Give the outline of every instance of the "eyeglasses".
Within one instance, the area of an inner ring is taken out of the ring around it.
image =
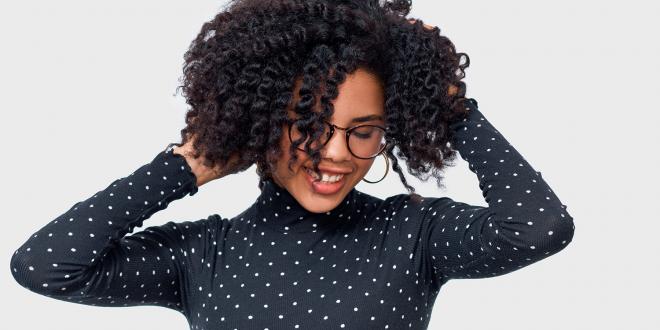
[[[325,122],[326,125],[324,133],[319,140],[313,142],[309,147],[317,149],[320,142],[324,147],[333,135],[336,129],[344,130],[348,150],[356,157],[362,159],[368,159],[376,157],[384,150],[387,145],[387,141],[385,137],[386,129],[377,125],[363,124],[347,128],[340,127],[329,122]],[[289,137],[292,143],[302,139],[302,135],[295,124],[290,124],[288,129]],[[304,145],[310,138],[308,135],[305,140],[296,148],[304,152]],[[297,122],[293,119],[293,123]]]

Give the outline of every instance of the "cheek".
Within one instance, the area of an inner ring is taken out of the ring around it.
[[[360,159],[355,159],[354,161],[355,163],[360,177],[364,177],[367,174],[374,163],[374,159],[366,159],[368,160]]]
[[[290,154],[289,148],[289,144],[284,145],[286,146],[281,146],[282,153],[281,157],[277,161],[276,169],[278,175],[283,178],[287,178],[292,176],[301,171],[302,165],[308,158],[304,152],[296,150],[297,157],[297,161],[291,166],[291,170],[288,169],[288,163],[292,158]]]
[[[287,168],[289,160],[291,159],[289,148],[290,148],[290,143],[286,132],[286,128],[287,127],[283,128],[283,133],[280,139],[279,147],[281,151],[281,155],[276,161],[276,168],[277,174],[281,177],[286,177],[290,175],[288,168]],[[296,167],[295,164],[291,167],[295,170]]]

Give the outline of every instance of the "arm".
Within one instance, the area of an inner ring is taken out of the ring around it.
[[[476,206],[454,201],[448,197],[423,199],[420,204],[409,204],[400,210],[411,216],[421,217],[421,241],[429,271],[432,275],[432,281],[441,285],[450,279],[491,277],[505,274],[529,265],[558,252],[571,242],[574,232],[573,220],[562,203],[542,177],[488,121],[478,109],[476,100],[470,99],[468,117],[464,120],[454,123],[450,127],[455,133],[452,145],[469,164],[470,170],[476,174],[488,207]]]
[[[11,261],[12,275],[20,285],[34,292],[54,298],[89,305],[108,306],[159,305],[183,312],[180,287],[184,270],[182,264],[188,232],[196,230],[200,222],[168,223],[161,226],[153,226],[129,236],[125,236],[154,213],[165,208],[172,201],[197,192],[196,179],[183,156],[172,154],[171,143],[166,150],[162,151],[149,163],[139,168],[128,176],[114,181],[103,190],[76,204],[32,235],[13,255]]]

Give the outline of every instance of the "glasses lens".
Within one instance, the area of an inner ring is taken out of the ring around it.
[[[289,126],[289,136],[292,143],[302,138],[303,134],[299,131],[298,126],[295,122]],[[325,130],[321,137],[319,138],[310,145],[310,148],[318,148],[327,142],[329,133],[329,129],[328,125],[324,125]],[[298,149],[304,151],[305,143],[310,139],[310,135],[308,134],[305,140],[301,141],[301,144],[298,145]]]
[[[352,129],[349,138],[349,148],[354,155],[361,158],[370,158],[375,156],[382,151],[386,143],[385,134],[385,130],[381,127],[370,125],[362,125]]]
[[[379,126],[369,125],[361,125],[351,129],[348,142],[350,151],[357,157],[362,158],[371,158],[377,156],[384,148],[386,144],[385,134],[385,130]],[[325,130],[322,136],[320,137],[309,146],[312,148],[320,148],[328,141],[330,133],[329,125],[325,125]],[[302,138],[302,134],[299,130],[297,124],[294,123],[289,126],[289,136],[292,143]],[[303,142],[297,146],[299,150],[304,151],[305,144],[310,138],[309,134]]]

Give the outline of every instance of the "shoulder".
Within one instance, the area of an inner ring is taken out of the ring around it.
[[[199,238],[203,234],[216,232],[226,225],[228,223],[228,219],[224,218],[217,214],[212,214],[207,217],[194,220],[171,220],[161,225],[155,225],[145,228],[145,232],[158,232],[170,235],[179,239],[183,239],[194,236]]]
[[[450,208],[455,207],[457,203],[449,197],[439,197],[423,196],[416,194],[403,193],[389,196],[383,199],[362,192],[363,196],[362,200],[365,206],[371,207],[373,211],[380,213],[385,213],[391,216],[395,216],[422,217],[428,210],[446,210]]]
[[[440,197],[422,196],[418,194],[413,194],[403,193],[390,196],[383,200],[383,207],[389,207],[397,209],[416,209],[432,207],[436,207],[449,204],[453,202],[452,198],[446,197]]]

